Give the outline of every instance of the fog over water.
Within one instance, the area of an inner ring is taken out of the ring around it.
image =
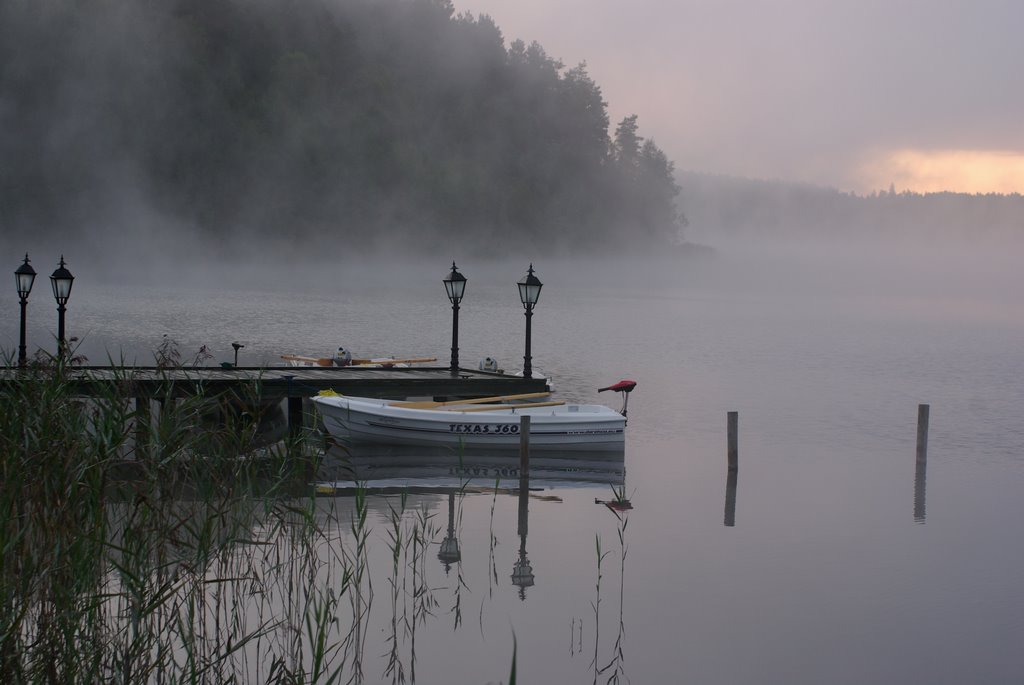
[[[985,198],[924,198],[894,193],[865,200],[870,211],[835,191],[819,206],[790,186],[704,204],[688,196],[687,248],[630,250],[636,225],[624,225],[606,234],[621,248],[586,257],[587,230],[558,245],[550,225],[529,225],[534,242],[517,244],[517,232],[487,234],[473,224],[435,224],[428,240],[406,241],[400,230],[419,228],[416,214],[393,235],[375,230],[414,205],[383,195],[372,223],[325,205],[331,223],[296,239],[291,224],[267,217],[276,202],[273,179],[293,179],[287,164],[232,197],[235,223],[214,238],[189,215],[164,210],[131,163],[113,153],[88,174],[103,192],[50,206],[61,221],[3,225],[0,250],[12,272],[27,251],[39,276],[28,302],[28,352],[54,352],[58,316],[47,278],[63,254],[76,279],[67,310],[67,334],[88,364],[150,364],[165,335],[175,340],[186,363],[205,346],[210,366],[233,360],[232,341],[240,341],[240,366],[277,365],[282,354],[329,356],[342,345],[358,356],[432,356],[444,367],[451,353],[451,308],[440,282],[454,260],[468,281],[459,319],[461,365],[470,368],[490,356],[509,374],[523,366],[524,318],[515,283],[532,263],[544,285],[532,322],[533,367],[552,378],[557,399],[615,404],[596,388],[633,378],[622,488],[632,501],[628,527],[595,499],[609,499],[608,479],[534,484],[552,499],[530,501],[528,537],[519,531],[516,499],[467,492],[460,498],[462,558],[453,572],[436,562],[437,540],[431,541],[427,584],[443,600],[417,637],[420,682],[483,683],[505,679],[514,634],[523,682],[594,682],[609,662],[631,683],[1017,683],[1024,674],[1024,597],[1019,523],[1024,519],[1024,248],[1016,198],[1000,198],[998,219],[987,222]],[[40,169],[62,169],[61,141],[80,146],[68,173],[108,154],[103,141],[77,135],[81,102],[103,101],[102,93],[74,87],[75,74],[61,74],[59,95],[76,106],[55,111]],[[18,352],[18,299],[11,281],[0,290],[0,347],[9,358]],[[727,411],[740,412],[740,482],[727,480],[725,430]],[[919,403],[932,406],[927,470],[915,465],[916,417]],[[537,581],[521,595],[509,578],[520,544],[528,547]],[[412,500],[441,522],[447,518],[447,499],[432,493]],[[602,614],[595,613],[596,540],[605,552]],[[382,644],[370,642],[366,682],[383,679]],[[275,186],[302,210],[302,192],[323,199],[316,186]],[[82,69],[108,86],[118,81],[99,61]],[[379,530],[370,551],[376,569],[389,563]],[[467,621],[453,621],[449,599],[461,593]],[[0,145],[34,154],[6,131]],[[371,507],[382,525],[389,502],[377,498]],[[456,183],[452,198],[477,198]],[[939,232],[927,217],[951,217]],[[117,34],[144,45],[151,35]],[[12,110],[0,99],[0,127]],[[44,173],[46,191],[64,197]],[[731,222],[741,204],[746,225]],[[761,212],[783,197],[778,214]],[[696,152],[710,155],[706,134]],[[829,224],[839,206],[849,213]],[[871,211],[890,219],[874,225]]]
[[[737,299],[762,302],[766,313],[810,308],[828,318],[854,310],[868,316],[903,315],[911,319],[951,316],[971,321],[1010,325],[1024,320],[1020,294],[1023,283],[1016,246],[1006,249],[910,240],[877,243],[842,241],[760,241],[745,237],[715,237],[707,241],[718,246],[701,255],[640,258],[628,256],[578,260],[537,255],[533,260],[546,285],[545,297],[562,297],[564,288],[619,298],[624,293],[642,293],[654,305],[663,297],[677,296]],[[187,344],[224,348],[231,340],[216,340],[221,330],[203,330],[210,308],[249,312],[227,336],[254,338],[278,312],[259,315],[260,308],[274,304],[301,313],[310,301],[323,302],[327,319],[334,307],[405,306],[426,324],[445,331],[448,306],[439,283],[449,263],[440,258],[417,259],[399,249],[363,255],[352,252],[325,258],[245,244],[227,261],[214,260],[200,250],[158,250],[135,257],[115,254],[94,262],[75,252],[63,253],[76,280],[68,312],[69,332],[82,340],[81,352],[99,364],[109,351],[116,359],[119,349],[143,362],[165,333]],[[517,305],[514,283],[524,273],[528,260],[502,261],[495,255],[460,255],[453,249],[455,260],[471,282],[462,317],[473,316],[473,290],[508,288],[509,305]],[[62,253],[54,246],[31,252],[32,262],[39,274],[28,307],[30,345],[45,347],[56,328],[56,313],[47,277]],[[12,349],[17,341],[16,318],[8,317],[2,332],[4,349]],[[323,353],[336,347],[331,340],[307,341],[300,327],[293,347],[327,345]],[[307,322],[338,330],[339,344],[347,326],[340,321]],[[442,352],[447,343],[443,335],[439,339],[418,341]],[[16,309],[14,287],[0,296]],[[169,320],[160,309],[171,306],[176,314]]]
[[[595,645],[602,665],[612,659],[621,608],[625,674],[633,682],[675,682],[681,677],[704,683],[1012,682],[1024,671],[1019,652],[1024,602],[1017,571],[1024,564],[1018,530],[1024,511],[1024,387],[1024,313],[1016,254],[923,244],[901,246],[721,243],[705,258],[566,260],[537,255],[532,262],[545,286],[533,319],[533,366],[553,377],[559,399],[616,403],[595,389],[625,377],[635,380],[625,454],[626,488],[633,502],[621,572],[616,519],[594,500],[611,496],[606,485],[536,485],[562,500],[531,502],[527,548],[536,578],[522,601],[508,580],[518,548],[515,498],[499,496],[491,524],[491,497],[468,494],[460,503],[462,608],[474,618],[453,629],[448,611],[457,578],[430,564],[427,579],[442,605],[417,636],[417,671],[422,682],[478,683],[503,678],[515,632],[521,673],[531,681],[592,682]],[[359,354],[429,355],[448,362],[452,313],[440,281],[451,262],[378,254],[344,259],[213,264],[197,260],[141,271],[107,272],[87,262],[68,261],[77,278],[69,305],[68,328],[92,363],[103,363],[107,353],[148,364],[164,333],[178,340],[185,359],[207,344],[218,362],[232,359],[231,340],[243,341],[239,363],[275,363],[281,353],[327,355],[341,344]],[[523,318],[515,284],[529,262],[454,256],[469,281],[460,314],[460,353],[464,367],[490,355],[511,372],[522,364]],[[51,348],[56,316],[44,265],[34,262],[41,274],[29,303],[30,345]],[[725,413],[740,415],[740,475],[729,526],[725,455]],[[931,404],[928,474],[915,480],[914,445],[918,403]],[[610,553],[604,572],[604,614],[594,617],[595,536]],[[444,522],[448,511],[444,497],[414,499]],[[7,316],[0,331],[0,346],[13,350],[16,318]],[[373,544],[370,568],[387,568],[387,547]],[[489,536],[494,534],[498,579],[490,591]],[[12,315],[18,306],[12,292],[2,292],[0,303]],[[367,659],[368,683],[383,672],[383,664]]]

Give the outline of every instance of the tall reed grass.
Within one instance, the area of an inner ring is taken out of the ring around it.
[[[92,385],[99,392],[83,399],[69,367],[59,359],[27,367],[0,387],[0,682],[245,682],[329,682],[341,669],[345,630],[334,627],[336,607],[358,578],[350,559],[323,559],[323,530],[313,516],[315,501],[308,492],[294,456],[309,452],[292,441],[258,449],[257,412],[219,411],[230,418],[213,427],[205,418],[223,399],[178,396],[169,380],[155,399],[162,408],[154,416],[147,401],[136,404],[129,371],[121,370],[113,383]],[[307,581],[327,568],[334,583],[310,585]],[[283,616],[274,608],[281,604],[292,610]]]
[[[366,491],[360,489],[340,507],[334,498],[317,498],[309,481],[324,451],[310,435],[269,444],[260,442],[259,385],[236,397],[181,396],[168,377],[155,397],[137,403],[131,370],[121,367],[112,383],[90,385],[94,393],[84,398],[77,380],[89,373],[58,359],[30,365],[0,384],[0,683],[343,683],[416,681],[416,634],[438,610],[438,602],[427,580],[428,551],[443,534],[428,509],[395,501],[386,533],[392,561],[387,583],[391,613],[388,660],[381,672],[367,673],[366,653],[372,612],[374,576],[369,567],[371,540]],[[460,621],[456,594],[456,629]]]

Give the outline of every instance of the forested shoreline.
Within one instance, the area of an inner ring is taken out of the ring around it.
[[[861,195],[813,185],[749,179],[682,171],[676,174],[682,189],[679,200],[686,208],[689,221],[688,236],[697,242],[716,242],[717,238],[800,242],[812,240],[863,240],[875,243],[880,247],[902,240],[938,241],[952,244],[1005,245],[1024,243],[1024,196],[1019,194],[936,192],[922,193],[890,188]]]
[[[629,248],[648,250],[679,242],[684,219],[677,206],[672,162],[641,130],[635,115],[611,125],[602,92],[582,64],[569,69],[536,43],[509,42],[490,18],[456,14],[449,0],[150,0],[0,1],[0,231],[59,237],[131,237],[146,221],[186,228],[212,245],[248,238],[285,239],[320,250],[333,246],[348,250],[399,243],[449,252],[454,240],[467,250],[530,250],[601,252]]]

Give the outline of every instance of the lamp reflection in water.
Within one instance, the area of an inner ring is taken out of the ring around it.
[[[526,597],[526,588],[534,585],[535,578],[532,567],[527,557],[526,548],[526,542],[528,531],[528,524],[529,510],[528,506],[529,494],[529,477],[526,471],[522,469],[519,481],[518,506],[518,521],[517,532],[520,538],[518,558],[514,565],[511,577],[512,583],[519,588],[519,598],[524,601]]]
[[[448,493],[448,523],[446,536],[441,543],[438,558],[444,565],[445,572],[447,576],[452,564],[458,563],[461,559],[461,553],[458,540],[455,534],[455,492],[453,491]]]

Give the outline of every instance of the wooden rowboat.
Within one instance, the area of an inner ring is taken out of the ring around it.
[[[323,417],[325,427],[334,437],[352,442],[367,443],[478,448],[518,448],[520,441],[520,419],[525,415],[530,417],[530,449],[586,450],[622,449],[624,441],[625,416],[605,406],[547,401],[508,405],[507,400],[524,396],[507,396],[447,402],[408,402],[328,394],[322,394],[312,398]],[[547,393],[530,393],[535,396]]]

